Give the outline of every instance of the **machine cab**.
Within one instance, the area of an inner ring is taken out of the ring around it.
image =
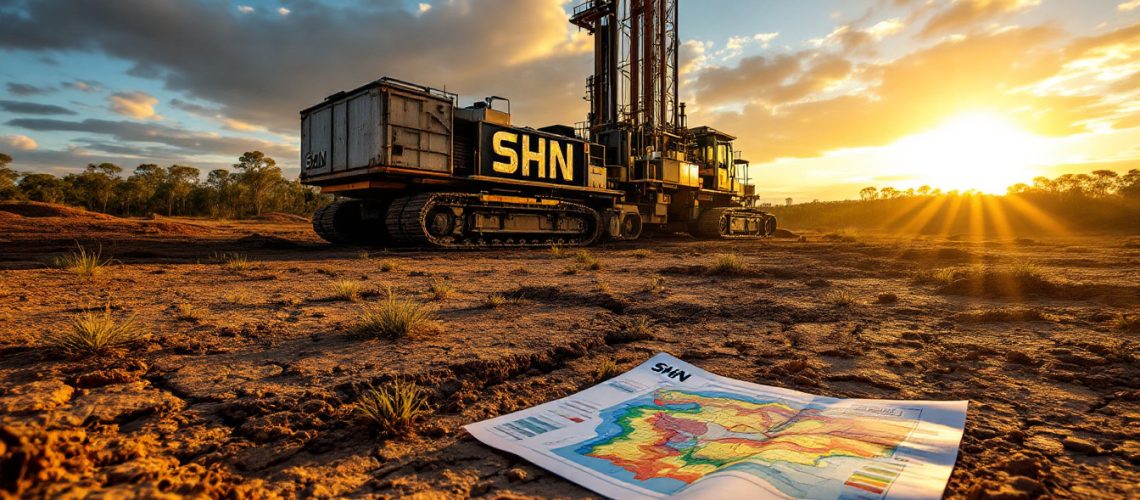
[[[736,179],[736,165],[733,146],[734,137],[706,126],[697,128],[692,130],[695,150],[691,152],[690,156],[700,167],[699,173],[702,180],[702,188],[707,189],[738,193],[741,187]]]

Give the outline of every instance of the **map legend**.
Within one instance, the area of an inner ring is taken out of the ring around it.
[[[851,487],[880,496],[887,491],[890,486],[904,470],[905,466],[890,464],[875,464],[873,465],[864,467],[852,474],[844,484]]]

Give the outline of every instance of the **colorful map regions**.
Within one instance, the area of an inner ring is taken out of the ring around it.
[[[600,411],[602,422],[596,429],[597,437],[578,444],[553,450],[556,454],[603,473],[661,494],[671,494],[712,473],[729,470],[756,476],[788,496],[799,496],[808,491],[831,490],[837,499],[849,490],[865,493],[884,490],[889,483],[882,473],[851,474],[862,465],[889,458],[915,427],[917,420],[894,414],[869,419],[867,415],[836,412],[779,399],[766,400],[735,393],[701,390],[661,389]]]

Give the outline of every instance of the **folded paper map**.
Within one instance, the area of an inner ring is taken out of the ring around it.
[[[568,397],[464,427],[483,443],[518,455],[577,484],[612,498],[697,498],[706,499],[787,498],[839,499],[940,498],[953,468],[965,424],[967,401],[947,402],[837,399],[739,381],[712,374],[667,354],[660,354],[615,378]]]

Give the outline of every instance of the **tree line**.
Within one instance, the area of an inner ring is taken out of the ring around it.
[[[1020,183],[1008,187],[1007,195],[1061,195],[1069,197],[1105,198],[1118,197],[1140,199],[1140,169],[1132,169],[1123,175],[1111,170],[1097,170],[1087,174],[1065,174],[1053,179],[1043,176],[1035,177],[1030,184]],[[939,189],[924,185],[919,187],[902,190],[891,187],[866,187],[859,191],[860,199],[864,201],[893,199],[920,196],[940,196],[977,195],[976,191],[951,191],[944,193]]]
[[[233,170],[219,169],[209,171],[203,181],[200,169],[191,166],[146,164],[139,165],[128,175],[124,175],[124,168],[112,163],[89,164],[82,172],[59,177],[45,173],[19,172],[9,167],[13,161],[11,156],[0,152],[0,200],[24,200],[82,206],[92,211],[126,216],[158,214],[223,218],[237,218],[261,215],[268,212],[281,212],[306,215],[330,200],[314,189],[284,178],[275,160],[258,151],[244,153],[233,166]]]
[[[1133,169],[1123,174],[1107,170],[1099,170],[1086,174],[1066,174],[1055,178],[1037,177],[1031,182],[1010,186],[1005,195],[993,195],[972,191],[942,191],[926,186],[903,190],[889,187],[861,189],[859,200],[819,202],[771,208],[785,227],[826,230],[849,229],[933,234],[978,233],[987,235],[1034,234],[1059,232],[1116,231],[1136,233],[1140,228],[1136,221],[1140,220],[1140,169]]]

